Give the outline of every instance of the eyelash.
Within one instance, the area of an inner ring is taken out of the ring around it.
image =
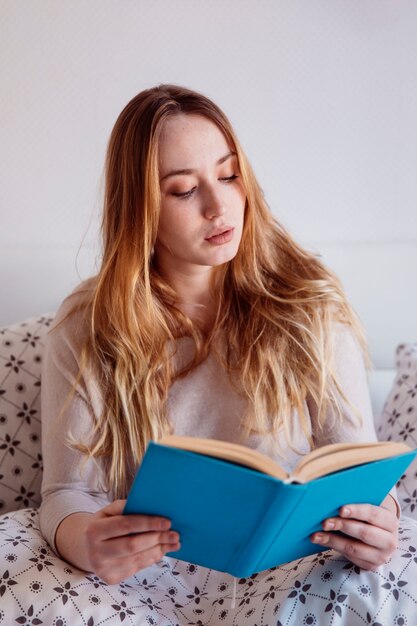
[[[174,193],[173,191],[172,195],[181,199],[187,199],[191,197],[196,188],[195,186],[194,188],[193,188],[187,192],[183,193]],[[234,174],[232,176],[228,177],[220,178],[219,180],[228,182],[228,183],[232,182],[238,178],[239,178],[239,176]]]

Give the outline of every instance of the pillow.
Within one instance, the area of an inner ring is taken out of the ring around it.
[[[377,433],[380,440],[403,441],[412,448],[417,448],[417,343],[399,345],[396,351],[396,362],[397,372],[393,386],[384,406]],[[403,514],[417,519],[417,459],[409,467],[397,484],[397,491]]]
[[[53,318],[49,313],[38,318],[30,318],[23,322],[0,329],[0,514],[19,509],[40,505],[40,491],[42,472],[41,442],[40,387],[41,362],[46,335]]]

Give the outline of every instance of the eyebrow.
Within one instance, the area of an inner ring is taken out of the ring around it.
[[[177,170],[173,170],[168,173],[161,178],[160,183],[169,177],[180,175],[190,175],[195,173],[197,171],[194,169],[181,169]],[[236,156],[236,152],[230,151],[225,155],[218,160],[215,165],[220,165],[233,156]]]

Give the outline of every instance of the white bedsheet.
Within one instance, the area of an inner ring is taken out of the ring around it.
[[[53,554],[39,533],[37,509],[26,509],[0,517],[0,624],[41,624],[49,626],[107,626],[121,623],[132,626],[223,626],[228,625],[245,626],[363,626],[414,626],[417,622],[417,522],[406,517],[401,520],[400,542],[397,551],[387,564],[376,571],[362,571],[333,551],[328,551],[245,578],[236,580],[236,605],[232,608],[233,585],[236,579],[229,575],[167,557],[119,585],[107,585],[94,575],[86,574],[70,566]]]

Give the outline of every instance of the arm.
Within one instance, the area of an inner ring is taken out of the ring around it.
[[[77,451],[70,448],[66,440],[69,429],[77,440],[88,441],[95,420],[100,418],[102,407],[101,390],[93,371],[87,371],[76,384],[79,365],[78,357],[83,340],[83,327],[77,314],[50,333],[45,351],[42,374],[42,447],[44,463],[40,517],[41,531],[54,550],[66,560],[81,569],[94,572],[111,584],[119,582],[145,567],[159,560],[166,551],[178,550],[178,533],[167,532],[171,522],[158,517],[140,515],[122,516],[124,501],[112,502],[111,495],[103,489],[104,482],[100,464],[91,458],[87,460]],[[65,303],[55,319],[57,324],[69,310]],[[68,394],[75,384],[75,392],[66,405]],[[61,410],[64,405],[66,410],[61,414]]]
[[[100,390],[93,372],[87,372],[77,383],[77,376],[79,369],[79,355],[86,336],[86,332],[80,314],[75,314],[63,322],[75,300],[70,296],[63,304],[58,312],[46,343],[42,367],[41,405],[42,419],[42,453],[44,467],[42,485],[42,502],[40,510],[40,525],[42,533],[54,550],[59,552],[56,542],[56,531],[61,522],[70,515],[77,512],[92,513],[109,504],[111,497],[103,488],[100,466],[92,460],[86,461],[81,453],[69,447],[67,438],[70,431],[77,440],[87,441],[94,424],[102,409]],[[69,395],[74,387],[75,390],[69,402]]]
[[[397,546],[398,538],[398,521],[400,509],[396,496],[394,487],[379,507],[366,504],[348,504],[340,509],[340,516],[323,521],[323,532],[317,533],[311,537],[313,542],[333,548],[364,569],[373,569],[387,561]],[[341,423],[333,423],[332,416],[328,417],[328,424],[315,441],[318,446],[341,441],[371,441],[377,439],[374,426],[365,367],[361,351],[354,336],[348,328],[338,325],[336,337],[334,370],[339,383],[345,395],[362,416],[360,425],[354,411],[347,402],[343,402],[343,419]],[[310,400],[309,405],[314,424],[315,409]],[[345,536],[336,535],[333,531],[342,531]]]

